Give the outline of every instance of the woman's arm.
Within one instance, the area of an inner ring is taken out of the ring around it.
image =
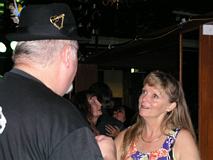
[[[198,148],[192,136],[189,131],[182,129],[178,135],[174,146],[174,153],[177,160],[200,160],[200,158]]]

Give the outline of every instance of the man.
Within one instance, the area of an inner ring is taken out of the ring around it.
[[[77,67],[77,55],[78,45],[76,40],[79,40],[77,33],[74,19],[69,7],[65,4],[57,3],[51,4],[26,6],[21,13],[20,22],[16,33],[12,33],[8,35],[8,39],[19,41],[14,52],[13,58],[14,62],[14,66],[12,70],[4,75],[4,78],[0,80],[0,113],[1,111],[0,126],[1,130],[0,135],[0,160],[69,160],[98,160],[102,159],[109,160],[114,160],[114,144],[112,140],[104,136],[94,138],[93,134],[80,114],[74,106],[69,101],[64,99],[62,96],[70,91],[72,87],[72,83],[76,73]],[[99,142],[100,150],[96,142]]]

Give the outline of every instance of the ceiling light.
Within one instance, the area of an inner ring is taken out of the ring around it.
[[[15,48],[17,44],[17,42],[16,41],[12,41],[10,44],[11,49],[14,50],[15,50]]]
[[[7,49],[5,44],[1,42],[0,43],[0,53],[5,53]]]

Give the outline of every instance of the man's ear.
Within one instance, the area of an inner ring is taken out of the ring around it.
[[[176,109],[177,103],[175,102],[171,103],[167,108],[167,112],[171,112],[175,107]]]
[[[62,60],[66,67],[69,67],[70,63],[71,54],[70,56],[71,52],[70,54],[70,47],[66,45],[65,45],[62,50],[62,52],[61,56]]]

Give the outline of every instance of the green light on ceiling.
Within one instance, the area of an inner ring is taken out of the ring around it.
[[[0,14],[4,14],[4,3],[0,3]]]

